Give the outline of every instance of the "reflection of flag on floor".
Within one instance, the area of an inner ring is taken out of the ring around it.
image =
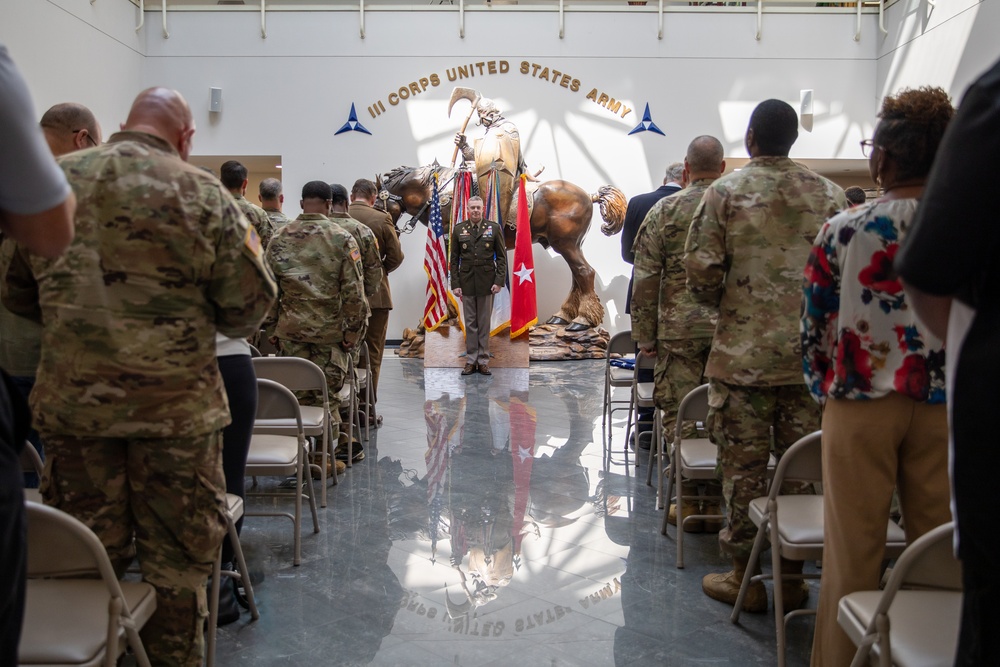
[[[510,326],[511,312],[511,295],[509,281],[505,276],[505,282],[500,291],[494,296],[491,317],[490,335],[494,336]],[[498,223],[503,231],[503,222],[500,207],[500,195],[498,185],[497,170],[495,166],[490,172],[488,178],[487,195],[484,199],[485,209],[484,218]]]
[[[530,494],[530,482],[534,451],[537,415],[533,408],[516,397],[510,396],[510,418],[511,450],[513,461],[513,477],[515,488],[513,523],[514,553],[519,555],[524,531],[524,521]]]
[[[433,180],[424,267],[428,279],[423,321],[426,331],[434,331],[448,316],[447,300],[451,296],[448,281],[448,259],[446,251],[442,216],[436,174]]]
[[[460,440],[461,427],[464,423],[465,398],[451,399],[446,395],[439,399],[426,401],[424,409],[428,447],[425,453],[426,475],[429,515],[429,535],[431,539],[432,555],[436,552],[436,547],[441,516],[446,500],[446,488],[452,448],[451,442],[457,434]],[[454,423],[447,418],[451,415],[456,415]],[[457,412],[453,405],[453,401],[458,404]]]
[[[521,175],[518,192],[517,227],[512,274],[513,278],[510,321],[511,325],[510,338],[515,338],[529,330],[537,321],[537,308],[530,222],[526,191],[527,175]]]

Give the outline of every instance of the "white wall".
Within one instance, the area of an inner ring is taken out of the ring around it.
[[[0,40],[7,45],[12,57],[27,79],[39,115],[56,103],[71,101],[84,104],[92,110],[103,127],[105,137],[117,129],[124,120],[132,100],[139,89],[144,58],[145,32],[134,29],[139,17],[139,11],[126,0],[101,0],[92,4],[86,0],[1,0],[0,5]]]
[[[558,38],[557,14],[532,12],[468,12],[465,39],[459,38],[456,12],[369,12],[366,18],[367,39],[360,39],[356,13],[269,12],[266,39],[261,39],[259,13],[183,12],[169,14],[170,39],[162,39],[158,22],[149,25],[143,85],[161,84],[179,88],[194,106],[199,129],[195,151],[208,154],[280,153],[287,200],[293,203],[303,182],[318,178],[347,184],[403,164],[450,163],[454,136],[470,106],[460,101],[449,120],[446,107],[454,85],[467,85],[498,101],[521,131],[522,149],[532,170],[545,166],[544,178],[565,178],[590,191],[610,182],[631,197],[657,187],[667,163],[681,159],[691,137],[707,133],[721,137],[732,155],[744,155],[742,140],[750,110],[763,98],[778,97],[797,103],[800,88],[814,88],[818,106],[813,133],[804,133],[795,151],[799,157],[855,157],[857,142],[869,133],[874,110],[875,17],[865,16],[866,39],[854,42],[854,15],[767,15],[761,42],[754,41],[754,14],[670,14],[664,40],[657,40],[655,14],[567,13],[565,40]],[[598,276],[598,292],[609,310],[605,324],[612,332],[630,326],[622,313],[629,268],[620,258],[620,238],[605,238],[597,229],[599,213],[595,206],[595,221],[583,247]],[[393,338],[419,321],[425,281],[422,268],[424,227],[402,240],[407,259],[391,278],[395,305],[388,333]],[[556,312],[569,288],[569,270],[561,259],[535,245],[541,320]],[[446,72],[457,65],[506,60],[510,71],[450,82]],[[522,60],[562,71],[581,82],[577,93],[519,70]],[[393,106],[387,95],[435,73],[441,83]],[[634,110],[623,118],[585,98],[596,87]],[[354,132],[333,136],[346,119],[352,102],[372,136]],[[666,137],[647,132],[629,136],[647,104]],[[209,87],[223,87],[223,112],[213,118],[207,111]],[[381,99],[385,112],[373,119],[366,108]],[[481,136],[472,124],[469,137]]]
[[[730,156],[745,156],[741,141],[750,111],[762,99],[775,96],[797,104],[800,89],[814,89],[817,118],[812,132],[801,132],[793,158],[857,158],[857,141],[870,133],[880,96],[904,85],[938,83],[957,93],[1000,53],[990,25],[998,25],[996,3],[956,0],[929,10],[923,0],[900,0],[887,10],[888,37],[878,34],[876,15],[863,16],[861,41],[855,42],[853,13],[765,13],[761,41],[755,41],[755,12],[680,11],[666,14],[664,39],[658,41],[656,13],[567,12],[565,38],[559,39],[557,13],[526,11],[467,11],[465,39],[460,39],[455,8],[435,5],[431,11],[368,11],[366,40],[359,37],[357,12],[268,12],[268,38],[261,39],[259,12],[169,12],[169,40],[162,37],[159,13],[147,13],[145,30],[134,33],[137,10],[126,0],[4,0],[0,7],[0,35],[28,76],[38,108],[69,99],[92,107],[109,134],[123,118],[136,91],[151,84],[176,87],[191,101],[198,127],[194,152],[206,155],[281,155],[288,213],[296,213],[297,191],[308,179],[321,178],[346,184],[398,166],[451,161],[453,136],[469,107],[462,101],[449,120],[446,104],[454,85],[468,85],[495,99],[520,128],[523,150],[531,169],[545,167],[544,178],[567,178],[589,191],[610,182],[632,196],[655,188],[667,163],[680,159],[690,138],[708,132],[721,138]],[[629,269],[620,259],[620,239],[602,237],[595,222],[583,248],[597,271],[598,292],[609,310],[605,325],[613,332],[628,325],[621,312]],[[407,259],[391,279],[397,307],[390,321],[390,338],[418,322],[423,298],[423,227],[402,240]],[[557,310],[569,286],[569,272],[562,260],[535,246],[541,320]],[[509,62],[510,71],[450,83],[445,72],[463,64],[501,60]],[[519,71],[522,60],[562,71],[581,82],[577,93]],[[433,74],[441,83],[393,106],[387,95]],[[623,118],[585,98],[594,87],[634,110]],[[353,102],[372,136],[353,132],[335,136]],[[665,137],[646,132],[629,136],[647,102]],[[208,114],[209,87],[223,87],[223,113]],[[381,99],[386,111],[373,119],[366,108]]]
[[[1000,57],[1000,8],[997,3],[980,0],[949,0],[932,7],[923,0],[900,0],[887,10],[885,24],[890,33],[880,40],[877,65],[877,90],[879,97],[896,92],[902,88],[928,85],[940,86],[949,92],[957,105],[966,88],[985,70]]]

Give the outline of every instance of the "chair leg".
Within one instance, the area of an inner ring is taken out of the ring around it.
[[[239,573],[236,578],[242,583],[247,601],[251,614],[252,620],[257,620],[261,617],[255,602],[255,598],[246,562],[236,529],[235,524],[232,517],[227,515],[227,531],[234,553],[239,570]]]
[[[220,588],[221,568],[221,544],[216,559],[213,565],[212,577],[209,595],[209,611],[208,626],[206,636],[206,652],[205,663],[206,667],[214,667],[215,659],[215,651]]]
[[[654,436],[657,452],[658,492],[657,498],[658,508],[665,508],[666,506],[663,496],[664,492],[664,467],[662,463],[664,460],[664,447],[662,427],[662,414],[659,408],[655,408],[654,425],[653,424]],[[651,442],[651,451],[653,444]]]
[[[771,544],[772,576],[774,608],[774,613],[776,632],[778,667],[785,667],[786,662],[785,647],[785,620],[783,598],[783,580],[780,553],[780,538],[778,534],[776,521],[769,521],[769,529]]]
[[[741,586],[731,617],[731,622],[735,624],[738,622],[743,603],[745,599],[756,569],[756,564],[759,562],[760,554],[763,549],[763,543],[768,530],[769,518],[765,517],[758,529]],[[684,532],[680,529],[678,533]]]
[[[667,481],[663,496],[663,500],[666,510],[662,519],[660,529],[661,535],[667,535],[667,527],[668,523],[669,507],[674,487],[673,479],[676,464],[673,451],[668,454],[665,450],[662,455],[667,458],[667,464],[663,468],[662,474],[667,475]],[[672,449],[676,450],[676,446]]]

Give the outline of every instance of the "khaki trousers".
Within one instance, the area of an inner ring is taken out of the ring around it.
[[[489,355],[489,344],[493,298],[493,294],[483,296],[475,296],[463,295],[462,299],[466,341],[466,362],[474,364],[488,364],[490,360]]]
[[[945,405],[927,405],[893,392],[884,398],[869,400],[828,399],[822,417],[822,443],[825,533],[822,578],[811,661],[811,666],[849,666],[857,649],[836,622],[839,599],[850,592],[878,589],[893,488],[898,488],[908,544],[935,527],[951,520],[948,468],[948,431]]]
[[[381,365],[385,346],[388,321],[390,309],[372,307],[368,322],[368,328],[365,339],[368,345],[371,370],[371,381],[373,400],[373,406],[377,401],[377,391]]]

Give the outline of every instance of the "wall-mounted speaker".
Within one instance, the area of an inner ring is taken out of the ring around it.
[[[800,92],[800,105],[799,109],[801,126],[807,131],[812,131],[813,125],[814,104],[813,100],[814,98],[812,89],[802,89]]]
[[[211,87],[210,90],[210,100],[209,111],[217,113],[221,112],[222,108],[222,88]]]

